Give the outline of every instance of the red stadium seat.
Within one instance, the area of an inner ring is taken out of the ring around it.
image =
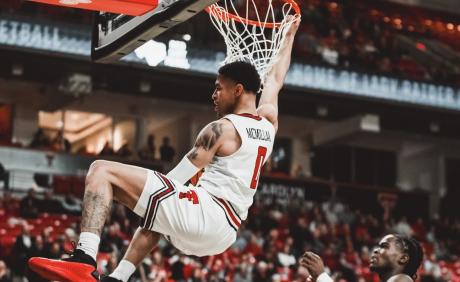
[[[71,193],[71,184],[67,177],[61,176],[54,176],[53,179],[53,185],[54,193],[56,194],[63,195],[67,195]]]
[[[0,257],[4,258],[10,255],[12,249],[16,241],[16,237],[18,236],[13,236],[9,234],[8,235],[2,236],[0,239]]]
[[[75,196],[81,199],[82,199],[84,195],[85,185],[85,179],[80,177],[72,177],[71,193]]]

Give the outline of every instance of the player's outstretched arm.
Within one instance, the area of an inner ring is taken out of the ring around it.
[[[177,180],[182,183],[186,183],[191,178],[199,171],[210,163],[232,130],[234,130],[232,125],[228,120],[222,119],[213,122],[204,127],[198,136],[193,147],[175,168],[168,173],[167,176]]]
[[[283,85],[285,77],[289,68],[291,60],[291,54],[295,35],[300,23],[300,17],[292,23],[287,32],[281,48],[276,58],[275,57],[276,63],[273,65],[266,78],[263,88],[257,111],[258,115],[262,116],[268,119],[275,127],[276,130],[278,126],[278,95]]]

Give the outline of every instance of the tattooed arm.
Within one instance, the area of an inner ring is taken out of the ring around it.
[[[195,142],[194,146],[187,155],[187,158],[197,167],[201,169],[207,166],[212,160],[214,156],[219,154],[223,145],[224,145],[224,141],[230,141],[229,139],[231,132],[234,128],[229,121],[225,119],[220,120],[216,121],[209,124],[200,132]]]
[[[230,121],[222,119],[207,125],[199,134],[192,150],[182,159],[178,165],[167,174],[170,177],[184,184],[200,170],[208,165],[215,155],[228,155],[232,153],[232,150],[237,150],[234,148],[239,147],[239,138],[236,142],[231,142],[235,140],[235,136],[239,137]]]

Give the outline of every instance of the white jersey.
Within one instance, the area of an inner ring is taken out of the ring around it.
[[[262,166],[272,153],[275,135],[275,127],[265,118],[248,114],[231,114],[223,117],[231,122],[237,131],[241,139],[241,145],[239,149],[231,155],[222,157],[215,156],[212,161],[205,169],[205,171],[199,180],[198,185],[212,195],[225,200],[229,202],[242,220],[246,219],[249,207],[252,205],[254,196],[258,183],[260,173]]]

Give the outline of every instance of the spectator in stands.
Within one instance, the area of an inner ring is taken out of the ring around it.
[[[5,263],[3,260],[0,260],[0,282],[12,282],[11,275],[10,277],[10,272]]]
[[[396,233],[405,235],[406,236],[412,236],[413,232],[413,231],[410,225],[408,224],[407,219],[406,217],[402,217],[396,224],[393,228],[393,229]]]
[[[34,173],[33,178],[36,185],[41,188],[50,188],[51,186],[50,179],[50,175],[46,173]],[[52,157],[48,159],[51,160],[52,158]],[[51,154],[50,156],[52,156]]]
[[[9,189],[9,173],[4,167],[1,162],[0,164],[0,181],[3,182],[4,189],[7,190]]]
[[[427,258],[424,262],[423,269],[424,267],[424,273],[421,277],[422,281],[439,281],[442,275],[442,271],[440,265],[436,262],[436,258],[435,254],[430,254],[432,255],[427,256]]]
[[[46,255],[45,250],[46,246],[42,236],[40,235],[39,235],[33,238],[32,248],[29,255],[30,257],[37,256],[42,256]],[[28,271],[27,277],[29,281],[38,282],[46,282],[48,281],[42,278],[36,273],[32,271]]]
[[[184,275],[184,269],[185,265],[184,261],[185,257],[184,255],[179,255],[181,256],[177,256],[174,258],[172,258],[176,260],[172,263],[171,268],[172,275],[171,278],[175,281],[180,282],[184,282],[186,281]]]
[[[234,282],[251,282],[252,280],[252,268],[253,266],[248,261],[243,259],[243,261],[239,264],[237,265],[235,269],[235,273],[233,279]]]
[[[45,252],[45,243],[42,236],[40,235],[33,237],[33,246],[31,251],[31,255],[34,256],[43,256]]]
[[[156,151],[155,144],[155,138],[153,134],[149,134],[147,138],[147,141],[145,145],[138,153],[139,158],[140,160],[153,161],[155,160],[155,149]]]
[[[173,161],[175,155],[175,151],[173,147],[170,146],[170,141],[169,137],[164,137],[162,146],[160,148],[160,158],[162,161],[171,162]]]
[[[62,257],[63,253],[63,248],[62,241],[53,241],[45,250],[45,257],[47,258],[54,259],[58,259]]]
[[[65,211],[65,213],[69,214],[80,215],[81,213],[81,200],[77,198],[67,194],[64,199],[60,201],[60,203],[62,207]]]
[[[294,167],[292,174],[294,178],[306,178],[310,176],[307,172],[303,167],[301,164],[296,164]]]
[[[122,146],[117,150],[116,155],[117,155],[123,158],[127,158],[131,157],[133,153],[132,152],[130,148],[129,143],[128,141],[124,140]]]
[[[104,251],[105,252],[111,252],[115,251],[120,252],[123,246],[123,239],[125,236],[121,233],[120,226],[117,222],[114,223],[107,227],[107,232],[103,234],[102,241],[100,249]]]
[[[242,282],[257,281],[280,281],[305,282],[305,268],[282,267],[285,255],[298,257],[303,250],[317,248],[330,268],[335,281],[376,281],[376,275],[369,270],[371,255],[368,246],[384,232],[382,226],[376,236],[372,230],[376,218],[367,213],[357,212],[346,205],[338,210],[338,200],[334,205],[307,201],[302,201],[300,205],[294,205],[294,199],[290,200],[288,207],[265,203],[257,197],[251,213],[257,213],[248,220],[240,230],[238,246],[234,246],[224,254],[229,258],[217,257],[212,259],[206,258],[201,260],[183,256],[178,264],[174,266],[174,277],[181,278],[185,281],[238,281]],[[427,226],[428,232],[423,240],[426,248],[434,251],[424,262],[425,269],[422,281],[442,281],[443,277],[454,282],[460,281],[453,263],[457,260],[459,254],[460,222],[443,220],[428,227],[425,220],[418,220],[420,225]],[[169,251],[172,247],[163,241],[150,259],[145,260],[142,271],[136,274],[137,281],[168,281],[166,277],[171,277],[172,273],[170,265],[175,260],[165,260],[163,256],[172,257]],[[137,219],[130,225],[129,213],[120,205],[115,205],[110,218],[110,226],[116,226],[106,234],[112,234],[103,239],[105,245],[120,245],[120,238],[125,239],[126,235],[137,228]],[[32,240],[32,253],[43,252],[45,257],[61,257],[64,249],[71,250],[60,240],[56,240],[56,230],[50,227],[43,230],[43,235]],[[339,215],[338,220],[326,215],[326,212],[353,214],[348,220]],[[29,274],[28,278],[30,282],[41,282]],[[368,234],[369,239],[363,241],[363,234]],[[5,249],[0,244],[0,257]],[[67,239],[66,244],[74,238],[74,234]],[[9,268],[13,270],[15,266],[9,264]],[[448,260],[440,263],[439,258]],[[115,261],[109,261],[110,265],[114,265]],[[73,230],[79,230],[74,224]],[[414,232],[418,232],[418,228],[413,228]],[[269,225],[271,228],[260,228]],[[369,230],[363,233],[361,229]],[[121,248],[126,248],[125,242]],[[286,248],[292,244],[292,249]],[[121,230],[117,225],[123,226]],[[335,223],[328,222],[332,219]]]
[[[383,238],[375,248],[372,254],[370,262],[370,269],[379,275],[380,281],[413,282],[417,277],[417,272],[423,260],[423,251],[419,242],[414,239],[402,235],[394,234],[389,234]],[[301,258],[300,263],[303,267],[307,268],[312,278],[312,281],[324,282],[329,281],[333,281],[325,271],[323,260],[317,255],[311,252],[306,252]]]
[[[27,261],[31,256],[33,248],[32,242],[32,238],[30,234],[31,227],[26,221],[22,221],[22,228],[21,232],[16,239],[15,244],[13,248],[12,255],[13,253],[12,262],[14,273],[20,276],[24,276],[26,272]]]
[[[40,128],[35,132],[29,147],[31,148],[42,149],[49,148],[50,146],[50,141],[49,139],[44,132],[42,128]]]
[[[18,201],[14,198],[12,196],[10,191],[6,191],[3,193],[3,197],[0,201],[0,208],[4,210],[8,214],[13,214],[17,211],[19,210],[19,205]]]
[[[70,144],[69,140],[64,137],[64,133],[63,131],[59,131],[56,136],[51,142],[51,148],[57,151],[70,152],[71,146],[71,142]]]
[[[101,156],[112,156],[114,155],[114,151],[112,146],[110,142],[108,141],[106,141],[104,145],[102,150],[100,151],[98,155]]]
[[[33,188],[28,191],[28,192],[26,196],[21,200],[20,205],[20,213],[21,217],[26,218],[35,218],[37,217],[39,212],[38,209],[38,202],[39,200],[37,199],[35,190]]]
[[[144,269],[146,273],[146,276],[148,276],[149,281],[156,282],[165,282],[169,280],[167,280],[168,274],[164,265],[165,264],[164,259],[160,251],[156,250],[153,254],[152,253],[151,260],[146,260],[147,264],[144,264]],[[193,279],[191,281],[202,281],[204,280],[199,280],[191,278]],[[197,278],[199,277],[194,277]]]
[[[45,190],[43,199],[37,199],[37,201],[36,205],[40,213],[46,212],[51,213],[65,213],[65,209],[63,208],[61,203],[57,200],[53,198],[53,191],[49,190]]]
[[[264,282],[269,281],[273,273],[273,270],[267,262],[263,261],[259,261],[259,262],[255,268],[253,274],[253,282]]]

